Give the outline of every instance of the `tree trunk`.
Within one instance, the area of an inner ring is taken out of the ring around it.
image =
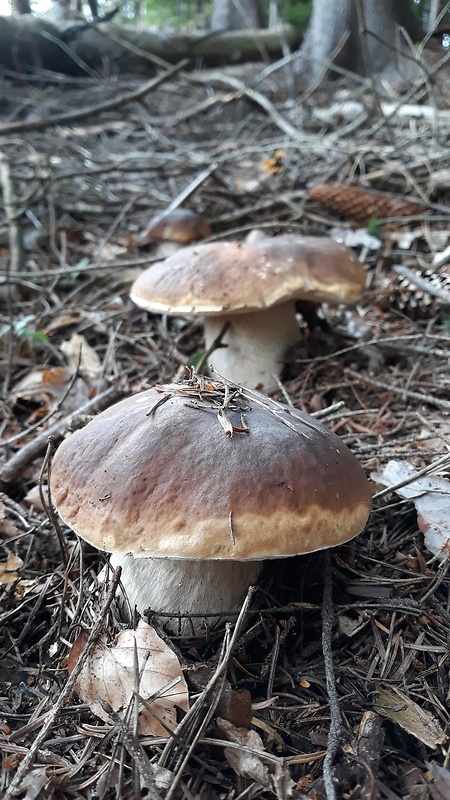
[[[420,27],[407,0],[320,0],[313,0],[313,5],[310,24],[302,46],[299,66],[299,70],[305,83],[316,80],[331,61],[337,65],[362,75],[372,74],[387,70],[398,77],[409,78],[412,62],[402,58],[398,45],[402,40],[398,25],[403,25],[414,40],[420,37]]]
[[[264,12],[261,0],[214,0],[213,4],[211,20],[211,30],[234,30],[265,27]]]
[[[31,14],[31,8],[29,0],[13,0],[13,8],[17,14],[21,15],[26,14]]]

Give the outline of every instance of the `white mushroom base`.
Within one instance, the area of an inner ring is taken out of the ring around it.
[[[174,618],[160,617],[159,622],[175,633],[179,632],[184,635],[200,631],[206,622],[211,628],[222,618],[215,616],[207,616],[212,612],[223,614],[222,619],[226,618],[226,612],[238,611],[247,593],[248,587],[256,581],[262,568],[263,561],[200,560],[180,559],[140,558],[116,553],[111,556],[110,563],[113,568],[120,566],[122,570],[121,581],[132,610],[136,607],[140,615],[149,609],[157,613],[162,612],[172,614]],[[179,617],[179,615],[199,615],[188,619]]]
[[[215,349],[208,361],[218,373],[233,382],[252,388],[260,387],[264,392],[275,390],[277,385],[275,376],[279,376],[286,350],[299,340],[299,330],[296,317],[294,299],[272,307],[247,313],[236,313],[232,315],[212,316],[205,317],[204,321],[206,348],[211,347],[227,321],[230,325],[221,341],[228,346]]]

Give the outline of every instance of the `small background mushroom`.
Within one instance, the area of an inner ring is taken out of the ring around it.
[[[211,228],[206,218],[196,212],[186,208],[177,208],[162,213],[151,218],[147,226],[142,233],[135,237],[134,242],[138,246],[143,246],[152,243],[156,243],[155,257],[167,258],[182,248],[211,235]]]

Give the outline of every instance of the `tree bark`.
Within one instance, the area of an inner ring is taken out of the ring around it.
[[[413,39],[420,38],[421,32],[420,26],[406,0],[318,0],[314,0],[310,23],[302,46],[299,66],[304,82],[311,82],[317,79],[330,62],[361,75],[375,74],[385,70],[408,79],[411,75],[410,62],[402,56],[399,44],[402,40],[398,26],[404,27]]]
[[[162,36],[155,32],[117,25],[111,22],[92,23],[60,28],[47,20],[31,15],[0,17],[0,66],[20,72],[38,68],[57,71],[72,75],[84,75],[83,63],[94,69],[101,69],[106,60],[114,73],[126,72],[141,75],[153,74],[155,69],[152,60],[145,57],[146,52],[173,64],[187,57],[193,62],[200,60],[205,67],[259,60],[263,51],[275,59],[282,57],[282,43],[287,41],[292,49],[298,48],[298,37],[294,28],[288,25],[278,29],[215,32],[205,36],[201,34],[167,34]],[[68,54],[58,43],[59,39],[71,46]],[[76,60],[70,56],[71,51],[76,56]]]
[[[265,26],[263,6],[261,0],[214,0],[211,19],[211,30],[234,30],[254,28],[261,28]]]
[[[20,15],[27,14],[31,14],[31,8],[29,0],[13,0],[13,7],[17,14]]]

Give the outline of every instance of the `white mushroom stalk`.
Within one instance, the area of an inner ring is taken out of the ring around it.
[[[233,382],[253,388],[262,387],[267,393],[277,388],[277,377],[280,373],[287,350],[298,341],[299,333],[294,300],[290,300],[275,306],[261,310],[227,316],[215,317],[211,316],[204,319],[205,343],[207,350],[211,347],[227,322],[228,326],[222,340],[223,346],[214,350],[207,360],[219,374],[224,375]]]
[[[262,561],[202,560],[181,559],[137,558],[130,554],[111,554],[110,564],[114,568],[120,566],[122,570],[121,580],[125,589],[127,600],[132,610],[136,608],[142,614],[148,612],[163,613],[159,621],[173,632],[185,635],[204,629],[205,625],[213,627],[220,623],[222,617],[229,618],[228,613],[238,612],[250,585],[255,584],[262,569]]]

